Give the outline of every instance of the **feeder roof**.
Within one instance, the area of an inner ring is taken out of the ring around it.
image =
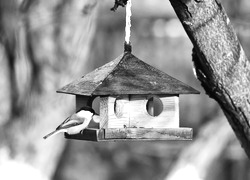
[[[90,96],[95,95],[111,95],[134,94],[166,94],[170,95],[185,94],[198,94],[200,92],[176,79],[157,69],[142,61],[130,53],[125,53],[120,56],[114,60],[98,68],[79,79],[61,88],[56,92],[69,94]]]

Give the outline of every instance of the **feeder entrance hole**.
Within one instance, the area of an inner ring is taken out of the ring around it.
[[[146,106],[148,114],[154,117],[160,115],[162,113],[163,109],[163,104],[162,102],[159,98],[154,96],[155,97],[150,97],[147,102]]]

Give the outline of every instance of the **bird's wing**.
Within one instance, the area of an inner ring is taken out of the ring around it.
[[[69,121],[71,116],[67,118],[55,129],[58,130],[65,124]]]
[[[82,121],[75,120],[72,120],[68,121],[66,123],[62,124],[56,128],[56,130],[65,129],[75,126],[79,125],[83,123]]]
[[[56,129],[57,130],[64,129],[74,126],[82,124],[85,120],[85,119],[80,118],[76,115],[74,114],[72,115],[63,121]]]

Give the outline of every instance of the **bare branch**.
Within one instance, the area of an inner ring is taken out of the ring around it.
[[[197,1],[195,0],[170,0],[171,3],[176,13],[194,46],[193,60],[199,80],[209,96],[214,99],[219,103],[235,133],[240,141],[249,158],[250,156],[250,102],[250,70],[250,64],[239,42],[235,32],[225,11],[221,4],[216,0]]]

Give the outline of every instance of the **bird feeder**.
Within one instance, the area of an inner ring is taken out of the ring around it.
[[[193,88],[140,60],[130,52],[126,52],[114,60],[98,68],[79,79],[56,91],[60,93],[72,94],[76,96],[76,111],[83,106],[92,106],[94,101],[98,98],[97,104],[99,108],[99,122],[90,124],[88,128],[75,135],[69,135],[65,134],[66,138],[72,139],[96,141],[114,141],[137,140],[188,140],[192,139],[192,128],[184,128],[179,126],[179,94],[198,94],[199,92]]]
[[[198,91],[165,73],[153,67],[134,56],[131,52],[130,38],[131,16],[131,0],[124,0],[122,1],[115,1],[115,5],[112,9],[115,11],[119,5],[126,6],[125,51],[123,54],[114,60],[98,68],[79,79],[56,91],[60,93],[72,94],[76,96],[76,111],[85,106],[89,106],[94,108],[94,103],[98,108],[94,110],[99,112],[98,122],[92,120],[87,129],[82,130],[79,134],[73,135],[64,134],[66,138],[72,139],[96,141],[115,141],[138,140],[188,140],[192,139],[192,128],[181,128],[179,125],[179,94],[198,94]]]

